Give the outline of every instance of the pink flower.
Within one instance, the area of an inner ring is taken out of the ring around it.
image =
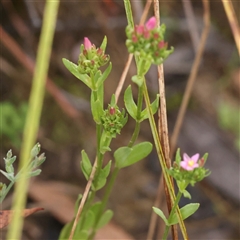
[[[146,22],[145,27],[146,25],[146,29],[151,30],[155,28],[156,26],[156,18],[154,17],[152,17]]]
[[[180,166],[184,169],[188,171],[190,171],[198,167],[199,167],[198,161],[199,159],[199,155],[198,153],[194,155],[190,158],[185,152],[183,155],[183,161],[180,162]]]
[[[92,44],[88,38],[86,37],[84,37],[84,46],[86,50],[90,50],[92,46]]]

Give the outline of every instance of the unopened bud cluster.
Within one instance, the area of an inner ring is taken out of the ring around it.
[[[125,110],[123,109],[122,113],[117,106],[113,106],[109,105],[107,109],[105,110],[103,115],[101,119],[103,126],[104,130],[112,137],[116,137],[116,134],[120,134],[121,130],[126,123],[127,121],[127,115],[125,114]]]
[[[84,44],[81,45],[80,49],[80,53],[78,63],[78,69],[80,73],[85,74],[95,73],[101,66],[103,66],[109,62],[110,58],[110,56],[106,54],[105,53],[105,49],[97,48],[96,47],[93,43],[92,45],[89,39],[85,37],[84,40]]]
[[[143,58],[145,58],[151,61],[152,63],[157,64],[161,64],[165,58],[166,58],[173,52],[173,48],[170,49],[172,50],[167,50],[168,43],[164,42],[165,25],[161,25],[160,27],[157,27],[156,21],[156,17],[151,17],[145,25],[136,25],[133,29],[131,26],[127,26],[126,31],[127,38],[126,43],[127,48],[130,53],[134,53],[139,55]]]

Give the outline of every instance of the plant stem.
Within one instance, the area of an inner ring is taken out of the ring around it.
[[[38,130],[44,95],[46,79],[48,70],[51,50],[58,9],[59,4],[59,0],[54,1],[48,0],[45,7],[44,14],[42,29],[39,45],[37,56],[36,66],[33,78],[33,83],[30,95],[29,106],[24,129],[23,142],[21,151],[19,169],[25,166],[27,166],[30,160],[30,153],[31,149],[34,144]],[[23,177],[16,183],[15,192],[14,190],[13,208],[12,208],[15,212],[8,230],[7,238],[8,240],[12,239],[16,240],[20,239],[21,235],[21,231],[23,223],[22,212],[21,210],[24,208],[26,202],[26,198],[29,179],[25,178],[26,172],[27,171],[23,171]]]
[[[131,139],[128,145],[128,147],[132,147],[138,136],[140,131],[140,122],[137,120],[141,118],[142,105],[143,101],[143,87],[139,87],[138,95],[137,110],[136,123],[134,131]]]
[[[100,211],[99,209],[99,214],[98,214],[96,219],[95,226],[97,225],[104,210],[106,208],[107,202],[111,193],[116,179],[120,169],[115,167],[111,176],[111,178],[107,185],[105,193],[102,201]],[[89,238],[89,240],[91,240],[93,239],[95,235],[97,230],[95,229],[94,228]]]
[[[4,193],[1,197],[0,200],[0,205],[2,203],[8,193],[12,187],[14,185],[15,181],[11,181],[13,182],[10,182],[7,188]]]
[[[149,120],[151,129],[153,136],[158,156],[162,170],[164,178],[166,182],[167,187],[169,191],[170,196],[172,203],[174,203],[176,198],[175,195],[173,187],[171,183],[170,177],[168,173],[167,172],[167,168],[166,163],[164,159],[164,155],[162,150],[159,137],[153,115],[152,110],[150,105],[150,101],[149,97],[145,80],[144,79],[143,87],[144,85],[143,92],[145,101],[149,116]],[[177,214],[179,219],[179,223],[184,239],[188,240],[187,232],[179,209],[177,206]]]
[[[168,220],[171,220],[173,216],[176,211],[176,209],[181,198],[182,194],[180,191],[179,191],[176,197],[176,199],[172,208],[170,214],[168,218]],[[171,226],[166,226],[165,229],[163,236],[163,238],[161,239],[166,240],[169,232],[169,230]]]

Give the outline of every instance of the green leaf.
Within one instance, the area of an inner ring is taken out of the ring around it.
[[[206,162],[209,154],[207,153],[205,153],[202,158],[204,159],[204,165]]]
[[[75,64],[64,58],[62,59],[63,63],[68,70],[77,78],[80,80],[85,84],[91,89],[92,89],[92,85],[90,77],[86,74],[83,74],[79,73],[78,68],[79,67]]]
[[[184,220],[196,212],[200,205],[199,203],[191,203],[189,204],[188,204],[181,208],[180,210],[183,221]],[[173,219],[168,219],[169,225],[173,225],[178,223],[179,221],[178,222],[178,217],[176,213],[175,212],[172,218]]]
[[[91,96],[91,108],[94,121],[98,124],[102,123],[101,122],[101,118],[103,114],[102,104],[99,99],[95,100],[94,99],[94,94],[92,91]]]
[[[152,102],[151,107],[152,112],[154,115],[157,111],[159,106],[159,95],[158,93],[156,99]],[[141,112],[141,117],[139,121],[141,122],[149,117],[148,114],[148,112],[146,108]]]
[[[41,172],[43,170],[40,169],[36,169],[38,170],[35,170],[30,173],[29,172],[29,177],[31,177],[38,176]]]
[[[154,212],[159,216],[161,217],[164,222],[165,222],[166,226],[170,225],[169,224],[167,219],[162,211],[163,210],[158,209],[160,208],[152,207]]]
[[[132,81],[138,85],[140,87],[141,87],[143,83],[143,79],[144,80],[142,76],[140,76],[136,75],[132,77]]]
[[[89,160],[88,156],[84,150],[83,149],[81,153],[82,157],[82,161],[80,162],[80,166],[83,173],[87,181],[89,179],[92,169],[92,165],[90,160]]]
[[[131,87],[130,84],[126,90],[125,89],[124,98],[124,102],[127,110],[131,117],[136,120],[137,116],[137,106],[134,101],[133,98]]]
[[[178,182],[177,180],[177,185],[179,189],[179,190],[182,194],[188,185],[189,183],[189,181],[183,180],[179,180]]]
[[[39,143],[38,143],[32,148],[31,152],[31,156],[32,158],[37,156],[38,155],[40,151],[40,147],[41,147]]]
[[[93,212],[94,216],[97,216],[98,215],[101,208],[101,202],[97,202],[95,203],[91,206],[89,210]]]
[[[96,229],[99,229],[106,225],[111,219],[113,215],[113,211],[112,210],[108,210],[104,212],[99,221],[96,227]]]
[[[69,238],[73,224],[73,221],[72,221],[68,223],[63,227],[63,228],[60,233],[60,235],[58,239],[60,240],[64,240]]]
[[[8,179],[12,182],[16,181],[15,180],[13,173],[8,173],[4,171],[0,170],[1,173]]]
[[[185,198],[187,198],[191,199],[191,194],[186,190],[185,190],[182,192]]]
[[[110,103],[111,106],[114,107],[116,106],[116,99],[115,94],[112,94],[111,100]]]
[[[107,78],[110,73],[112,69],[112,63],[110,62],[108,67],[107,68],[96,82],[96,87],[99,88]]]
[[[110,172],[111,166],[111,161],[109,161],[107,165],[102,169],[100,170],[99,174],[96,179],[97,180],[94,180],[93,184],[94,190],[98,190],[105,186],[107,179],[108,176]]]
[[[75,203],[74,210],[75,215],[76,215],[80,204],[80,202],[82,198],[82,194],[78,194],[78,197]]]
[[[5,183],[4,185],[1,181],[0,183],[0,197],[2,197],[5,193],[7,187]]]
[[[78,231],[77,227],[73,237],[73,240],[87,240],[88,239],[88,235],[89,235],[87,230],[84,230]],[[69,238],[65,239],[61,239],[63,240],[67,240]]]
[[[105,52],[106,47],[107,43],[107,38],[105,35],[102,43],[100,47],[100,49],[101,49]]]
[[[131,165],[145,158],[152,150],[152,144],[149,142],[143,142],[136,145],[131,148],[127,147],[122,147],[116,150],[114,154],[114,157],[116,161],[116,166],[120,169]]]
[[[179,147],[176,152],[175,161],[176,163],[180,164],[181,160],[180,149]]]
[[[83,230],[88,230],[90,229],[94,226],[95,218],[94,214],[90,209],[86,214],[84,218],[84,221],[82,227]]]
[[[148,71],[151,65],[151,60],[150,60],[146,58],[141,58],[138,63],[138,69],[137,67],[138,71],[138,75],[140,76],[144,76]]]

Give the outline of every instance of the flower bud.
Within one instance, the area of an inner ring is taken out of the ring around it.
[[[92,45],[90,41],[87,37],[84,37],[84,46],[87,51],[91,49]]]
[[[145,25],[148,30],[151,30],[155,28],[156,26],[156,18],[155,17],[151,17],[146,23]]]

